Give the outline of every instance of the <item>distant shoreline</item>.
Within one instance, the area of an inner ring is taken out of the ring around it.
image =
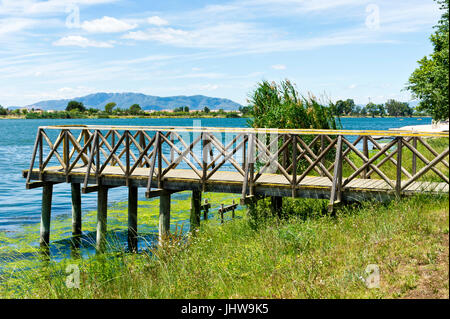
[[[178,118],[182,119],[197,118],[247,118],[246,116],[232,117],[222,116],[224,115],[216,116],[208,116],[204,115],[190,116],[150,116],[152,115],[144,116],[116,116],[112,115],[107,117],[91,116],[84,117],[68,118],[53,118],[49,117],[43,118],[38,118],[44,120],[58,120],[65,119],[69,120],[86,119],[119,119],[117,118],[129,119],[142,118],[140,119],[150,118],[154,119],[155,118]],[[36,120],[34,119],[27,119],[25,115],[23,116],[12,116],[6,115],[8,116],[0,116],[0,120],[20,119],[29,120]]]
[[[184,116],[170,116],[166,115],[162,116],[154,116],[150,115],[142,116],[120,116],[110,115],[112,116],[105,117],[93,116],[74,118],[72,119],[113,119],[122,118],[126,119],[141,118],[182,118],[186,119],[191,118],[234,118],[221,115],[216,116],[208,115]],[[373,117],[369,116],[341,116],[338,118],[431,118],[431,116],[424,116],[414,115],[412,116],[377,116]],[[25,115],[21,116],[12,116],[9,115],[5,116],[0,116],[0,120],[17,119],[27,119]],[[41,119],[54,120],[60,120],[65,118],[52,118],[43,118]],[[248,116],[233,117],[236,118],[248,118]]]

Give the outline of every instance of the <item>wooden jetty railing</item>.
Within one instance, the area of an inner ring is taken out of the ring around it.
[[[183,190],[231,192],[241,194],[243,204],[257,196],[330,198],[330,212],[334,205],[343,200],[343,193],[369,192],[398,196],[427,191],[436,193],[448,191],[449,178],[448,149],[448,133],[423,133],[400,131],[310,130],[253,129],[239,128],[106,126],[72,125],[68,126],[43,126],[38,129],[29,170],[24,171],[27,188],[41,187],[51,183],[67,182],[82,184],[82,193],[98,191],[104,187],[128,186],[132,188],[146,187],[146,197],[167,196],[174,192]],[[439,152],[426,141],[428,137],[447,139],[447,147]],[[388,139],[387,143],[380,144],[377,140],[381,137]],[[370,152],[369,145],[375,149]]]

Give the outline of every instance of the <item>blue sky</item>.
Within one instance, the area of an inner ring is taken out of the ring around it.
[[[386,1],[342,0],[308,0],[178,1],[84,0],[0,0],[0,104],[4,106],[28,105],[41,100],[70,98],[96,92],[136,92],[162,96],[203,94],[209,96],[229,98],[243,105],[258,81],[290,79],[303,94],[311,93],[325,100],[353,98],[358,105],[371,102],[381,103],[391,98],[407,101],[412,99],[404,87],[418,60],[433,51],[429,37],[441,14],[437,4],[431,0]]]

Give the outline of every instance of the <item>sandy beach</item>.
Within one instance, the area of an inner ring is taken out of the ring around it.
[[[449,132],[449,122],[447,121],[445,122],[440,122],[435,124],[423,125],[416,125],[406,126],[398,128],[391,128],[390,130],[412,131],[415,132],[437,132],[435,133],[442,132]]]

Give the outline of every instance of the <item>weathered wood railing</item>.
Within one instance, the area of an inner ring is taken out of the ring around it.
[[[27,175],[27,188],[40,187],[43,175],[51,163],[60,167],[69,183],[72,170],[82,167],[85,171],[83,193],[96,190],[107,167],[119,167],[128,185],[130,177],[139,169],[148,168],[147,196],[155,188],[164,189],[164,180],[168,173],[180,166],[193,171],[205,190],[205,185],[220,169],[236,172],[242,177],[242,198],[252,196],[261,177],[266,173],[275,173],[283,176],[292,189],[292,196],[296,197],[296,190],[307,176],[321,176],[331,181],[330,204],[340,200],[342,192],[351,181],[357,178],[368,179],[378,175],[396,195],[401,195],[411,184],[430,172],[440,180],[449,183],[448,144],[448,133],[416,133],[400,131],[298,130],[228,128],[106,126],[45,126],[38,129],[29,171],[38,166],[40,181],[31,183],[31,174]],[[441,152],[437,151],[424,139],[428,137],[447,138],[447,147]],[[378,143],[376,138],[381,136],[391,140],[385,144]],[[97,185],[89,185],[89,178],[94,174]],[[404,157],[406,149],[412,156],[407,163]],[[55,139],[50,138],[50,132],[58,134]],[[369,151],[369,142],[376,151]],[[427,153],[419,152],[419,147]]]

